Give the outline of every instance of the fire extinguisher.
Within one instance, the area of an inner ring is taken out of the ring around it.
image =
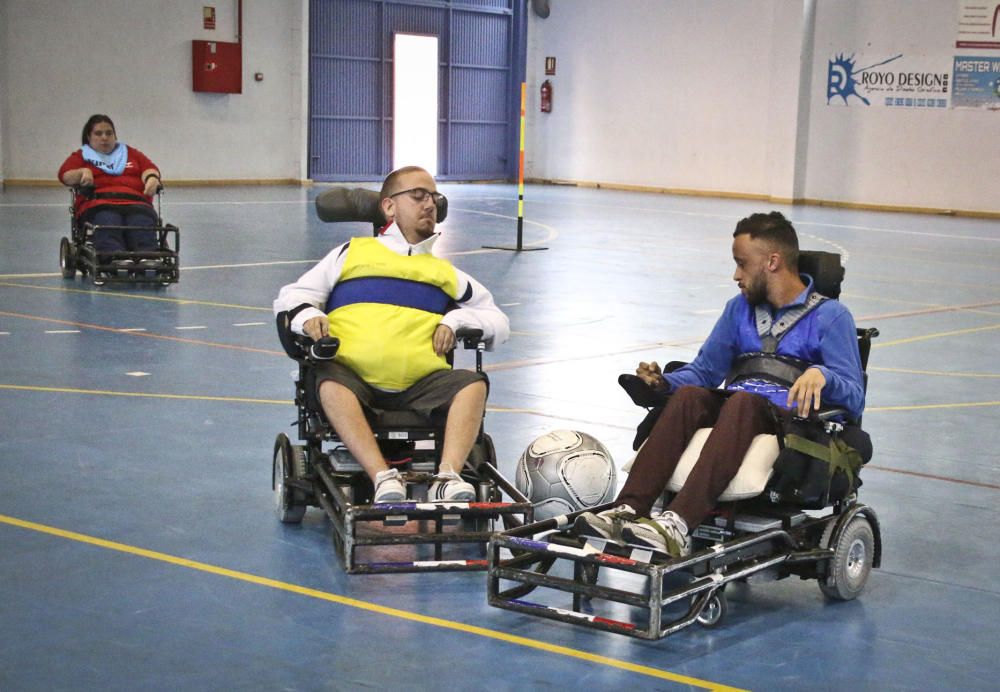
[[[547,113],[552,111],[552,85],[549,80],[545,80],[540,87],[540,111]]]

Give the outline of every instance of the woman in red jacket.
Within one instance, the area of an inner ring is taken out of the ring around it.
[[[95,190],[92,198],[77,194],[74,204],[76,216],[80,223],[89,222],[97,226],[155,226],[158,218],[151,201],[160,183],[160,171],[142,152],[117,140],[114,124],[107,115],[95,114],[88,119],[82,131],[82,148],[72,153],[60,167],[58,175],[60,181],[68,186],[92,186]],[[124,250],[143,251],[155,249],[156,240],[154,231],[134,230],[126,231],[120,228],[104,228],[96,230],[93,241],[98,254]]]

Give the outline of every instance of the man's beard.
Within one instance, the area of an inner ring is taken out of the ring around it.
[[[746,287],[746,299],[750,305],[755,307],[764,303],[767,299],[766,282],[761,280],[755,280]]]

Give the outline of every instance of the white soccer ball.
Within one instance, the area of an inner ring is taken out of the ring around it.
[[[534,520],[538,521],[605,503],[613,499],[616,486],[616,471],[611,455],[603,444],[589,434],[567,430],[556,430],[535,439],[526,449],[517,463],[515,485],[534,505]]]

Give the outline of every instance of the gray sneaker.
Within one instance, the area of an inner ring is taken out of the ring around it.
[[[631,506],[623,504],[618,507],[598,513],[585,512],[577,517],[572,530],[577,536],[586,537],[601,538],[621,543],[621,530],[624,522],[634,521],[636,517],[636,512]]]
[[[406,490],[399,472],[397,469],[388,469],[377,474],[374,485],[373,504],[400,502],[406,500]]]
[[[686,523],[673,511],[668,511],[648,519],[641,518],[634,522],[629,522],[622,527],[621,534],[624,541],[631,544],[647,547],[675,558],[689,555],[691,551],[691,542],[687,532]]]

